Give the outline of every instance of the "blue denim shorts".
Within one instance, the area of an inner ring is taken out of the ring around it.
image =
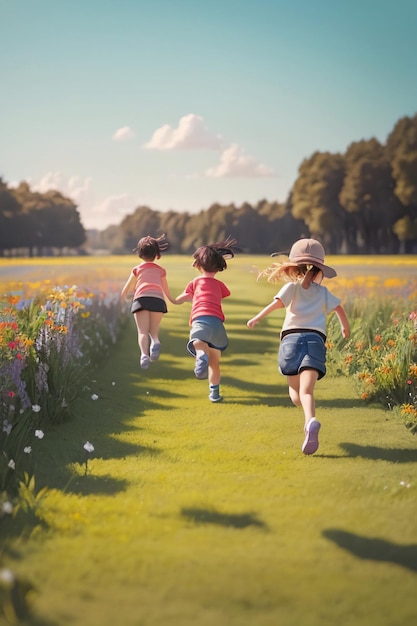
[[[187,347],[188,352],[193,356],[196,354],[195,349],[193,344],[194,340],[198,339],[206,343],[211,347],[223,351],[228,347],[228,339],[223,322],[218,318],[214,316],[200,316],[192,321],[192,325],[190,333],[190,338]]]
[[[304,369],[313,369],[318,371],[318,379],[323,378],[326,373],[326,348],[324,340],[318,333],[312,332],[298,332],[285,335],[281,341],[278,354],[278,359],[279,371],[284,375],[288,376],[297,375]]]

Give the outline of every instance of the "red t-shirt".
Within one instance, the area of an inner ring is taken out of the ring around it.
[[[161,279],[166,276],[166,270],[157,264],[152,262],[144,262],[133,268],[132,271],[137,280],[136,281],[134,299],[142,296],[157,297],[164,299],[164,295],[161,283]]]
[[[228,288],[225,284],[213,277],[200,276],[196,278],[186,286],[185,293],[192,295],[192,305],[190,317],[190,323],[199,316],[214,316],[224,321],[225,319],[221,304],[222,299],[229,296],[230,292]]]

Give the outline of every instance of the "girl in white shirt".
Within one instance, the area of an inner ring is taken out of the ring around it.
[[[281,339],[278,356],[279,371],[287,377],[290,398],[295,406],[302,406],[304,414],[304,427],[305,437],[302,447],[303,454],[313,454],[319,447],[318,435],[321,425],[315,417],[314,389],[317,380],[321,379],[326,373],[326,318],[333,310],[339,318],[343,337],[348,337],[350,332],[349,322],[339,299],[321,284],[323,276],[329,278],[336,276],[335,270],[324,264],[324,250],[322,245],[314,239],[299,239],[291,248],[288,262],[273,265],[262,273],[271,282],[282,280],[287,282],[274,297],[273,301],[247,322],[247,326],[251,329],[263,318],[278,309],[286,308],[286,314],[280,335]]]

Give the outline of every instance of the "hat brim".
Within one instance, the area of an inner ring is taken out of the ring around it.
[[[292,259],[291,262],[295,262],[297,264],[304,263],[313,265],[321,270],[323,274],[326,278],[332,278],[337,276],[337,272],[332,268],[318,261],[314,260],[310,257],[297,257],[297,260]]]
[[[324,277],[328,278],[332,278],[337,276],[337,272],[333,268],[322,263],[309,257],[299,257],[295,260],[284,257],[285,253],[282,252],[271,253],[271,257],[282,257],[281,262],[283,262],[296,266],[300,264],[310,264],[315,266],[319,268],[322,272]]]

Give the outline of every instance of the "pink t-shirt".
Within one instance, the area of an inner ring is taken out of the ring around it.
[[[190,325],[195,318],[203,316],[214,316],[224,321],[225,319],[221,304],[222,299],[229,296],[230,292],[225,284],[213,277],[200,276],[196,278],[186,286],[185,293],[192,295],[192,305],[190,317]]]
[[[157,264],[152,262],[144,262],[133,268],[132,272],[136,278],[136,283],[135,288],[134,299],[144,296],[149,297],[157,297],[165,300],[164,293],[162,288],[161,279],[166,276],[166,270]]]

